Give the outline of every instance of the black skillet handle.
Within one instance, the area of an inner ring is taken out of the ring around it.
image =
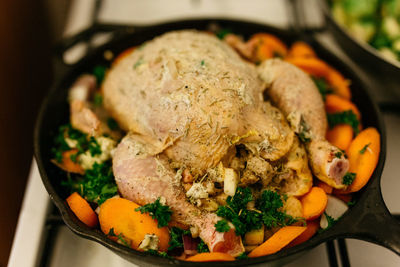
[[[60,77],[73,66],[68,64],[64,61],[64,54],[66,51],[79,43],[83,43],[86,44],[86,52],[88,52],[93,48],[91,44],[91,40],[96,34],[103,33],[112,33],[114,38],[125,34],[132,33],[141,29],[141,27],[136,26],[113,24],[103,24],[95,23],[90,27],[70,37],[65,38],[55,46],[53,62],[55,71],[55,77]]]
[[[380,177],[375,176],[366,189],[361,195],[354,207],[352,207],[349,214],[345,214],[342,219],[340,219],[332,230],[333,237],[339,238],[344,237],[354,238],[370,242],[372,242],[385,247],[400,255],[400,222],[391,215],[384,203],[381,192],[380,183]]]

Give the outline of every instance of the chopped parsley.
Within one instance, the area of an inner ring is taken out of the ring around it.
[[[119,129],[118,123],[112,118],[111,117],[107,119],[107,124],[110,130],[115,130]]]
[[[152,216],[152,218],[157,220],[158,222],[158,227],[161,228],[165,226],[167,226],[171,219],[172,211],[167,205],[162,205],[164,204],[160,203],[160,198],[159,198],[154,202],[135,209],[135,211],[139,211],[142,213],[150,213],[148,214]]]
[[[356,201],[354,200],[350,200],[352,201],[349,201],[346,203],[348,207],[351,207],[355,205]]]
[[[88,137],[88,135],[76,129],[72,128],[71,124],[67,124],[59,127],[58,133],[54,139],[54,145],[52,149],[53,156],[57,162],[61,163],[62,159],[62,152],[69,150],[73,148],[68,145],[66,141],[66,137],[77,143],[75,148],[79,151],[74,157],[70,159],[74,161],[78,155],[83,153],[87,150],[89,150],[92,156],[101,154],[101,148],[97,141],[94,137]]]
[[[71,154],[70,157],[71,161],[74,161],[72,162],[77,163],[77,159],[78,153],[73,153],[75,154]]]
[[[144,63],[143,58],[141,58],[134,64],[133,68],[136,69],[137,68]]]
[[[220,206],[217,211],[217,215],[224,218],[232,223],[235,227],[235,231],[236,235],[242,235],[252,230],[261,228],[263,223],[266,227],[270,228],[278,226],[282,226],[289,225],[297,221],[297,220],[290,216],[280,210],[283,206],[283,201],[278,193],[268,190],[264,190],[260,198],[256,202],[256,210],[251,210],[247,209],[247,203],[254,200],[250,188],[245,188],[239,187],[233,197],[229,196],[226,201],[228,205],[224,206]]]
[[[339,159],[342,157],[343,153],[339,151],[334,154],[336,158],[340,158]]]
[[[280,195],[273,191],[268,190],[264,190],[261,197],[258,201],[257,206],[258,209],[263,212],[262,217],[263,222],[266,227],[269,228],[280,226],[290,225],[298,221],[291,216],[279,210],[283,207],[283,202]]]
[[[233,32],[229,29],[220,29],[220,30],[216,32],[216,36],[220,39],[223,40],[225,37],[227,35]]]
[[[99,107],[102,106],[103,101],[103,97],[102,97],[101,93],[95,93],[93,97],[93,104],[95,107]]]
[[[93,70],[93,74],[96,78],[98,87],[101,84],[104,79],[107,69],[107,67],[102,65],[97,65]]]
[[[86,171],[83,177],[76,180],[70,178],[66,181],[62,182],[63,185],[69,187],[72,192],[77,192],[87,200],[96,203],[100,205],[105,201],[110,198],[116,195],[118,191],[117,186],[114,179],[112,168],[111,159],[101,164],[94,162],[92,169],[86,170]]]
[[[312,77],[313,80],[321,95],[324,101],[325,101],[326,97],[327,94],[332,93],[332,90],[324,78]]]
[[[356,173],[352,173],[348,172],[344,175],[342,183],[345,185],[351,185],[353,182],[356,176]]]
[[[370,143],[366,144],[359,152],[360,154],[364,154],[369,146],[370,145],[372,144]]]
[[[202,253],[209,252],[208,246],[205,243],[201,238],[200,241],[197,247],[197,249],[198,253]]]
[[[215,225],[215,227],[217,231],[222,233],[224,232],[228,232],[230,229],[230,227],[227,221],[222,219],[223,220],[219,220]]]
[[[88,143],[88,148],[91,155],[92,156],[100,155],[102,152],[101,148],[99,144],[96,139],[92,136],[91,136]]]
[[[183,248],[183,240],[182,236],[185,235],[189,235],[190,233],[190,231],[181,229],[181,228],[176,227],[172,227],[170,230],[170,238],[171,236],[169,243],[168,251],[171,251],[177,248]]]
[[[109,231],[108,236],[113,237],[117,237],[117,242],[124,245],[128,247],[130,247],[130,246],[129,242],[125,239],[122,233],[121,233],[117,235],[115,234],[114,229],[115,228],[111,228]]]
[[[337,125],[340,124],[347,124],[351,126],[355,134],[359,134],[359,122],[357,118],[357,117],[352,110],[349,110],[345,111],[331,114],[327,114],[328,121],[330,128],[332,128]]]
[[[203,66],[205,65],[205,61],[203,60],[201,60],[201,64],[200,62],[201,66]]]
[[[234,196],[233,197],[229,196],[226,201],[228,205],[224,206],[219,206],[217,211],[217,215],[226,219],[232,223],[235,227],[235,231],[236,235],[242,235],[251,230],[256,229],[260,229],[262,226],[262,221],[261,214],[256,211],[247,209],[247,203],[253,200],[253,197],[250,188],[246,188],[238,187]]]
[[[244,260],[249,259],[248,255],[244,252],[235,258],[238,260]]]
[[[324,229],[326,230],[330,228],[335,224],[337,220],[336,221],[333,217],[329,216],[325,211],[324,214],[326,217],[328,224],[328,226]]]
[[[300,127],[299,131],[298,136],[301,141],[301,142],[306,143],[310,142],[311,140],[310,128],[309,127],[304,120],[302,116],[300,122]]]

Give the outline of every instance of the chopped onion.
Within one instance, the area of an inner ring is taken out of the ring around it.
[[[183,235],[182,238],[183,239],[184,253],[187,255],[193,255],[197,254],[197,247],[199,243],[198,239],[195,239],[193,238],[189,235]]]

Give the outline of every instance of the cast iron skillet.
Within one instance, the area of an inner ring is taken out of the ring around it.
[[[300,38],[296,33],[258,24],[248,22],[220,19],[201,19],[180,21],[156,25],[137,29],[132,33],[130,27],[120,27],[119,35],[110,42],[91,52],[77,63],[71,66],[62,65],[57,69],[54,84],[43,104],[36,125],[34,143],[35,155],[43,182],[52,200],[58,208],[66,225],[76,234],[95,241],[105,246],[129,261],[141,265],[170,265],[175,264],[181,266],[202,266],[202,263],[191,263],[175,260],[170,260],[140,253],[117,243],[109,239],[98,229],[89,229],[75,217],[66,204],[65,199],[69,194],[60,183],[66,178],[66,174],[51,163],[51,150],[54,136],[59,126],[69,121],[69,110],[67,102],[67,90],[79,75],[86,72],[92,72],[94,66],[98,64],[109,64],[103,57],[104,51],[109,50],[116,54],[131,46],[139,45],[145,41],[168,31],[191,28],[192,29],[207,30],[211,24],[230,29],[234,32],[247,37],[254,33],[261,32],[267,32],[275,34],[288,44]],[[266,263],[283,264],[297,257],[304,252],[323,242],[337,238],[347,237],[360,239],[376,243],[386,247],[400,255],[400,225],[389,213],[382,199],[380,187],[380,179],[384,164],[386,152],[386,136],[382,118],[376,105],[367,93],[366,87],[354,72],[317,43],[312,43],[318,55],[341,71],[344,75],[352,80],[352,87],[353,99],[359,108],[363,116],[362,123],[364,127],[372,126],[377,128],[381,135],[381,151],[378,164],[370,180],[363,190],[356,194],[357,202],[333,227],[315,236],[305,243],[282,251],[272,255],[240,261],[232,262],[206,263],[210,266],[240,266]],[[91,32],[86,31],[70,39],[66,40],[58,51],[60,53]],[[98,26],[98,30],[108,30],[107,26]]]
[[[338,43],[351,59],[355,61],[361,66],[371,70],[379,75],[395,81],[393,84],[400,84],[400,61],[390,60],[385,58],[373,47],[367,43],[356,39],[344,28],[336,22],[332,15],[330,8],[330,0],[324,0],[322,1],[318,1],[325,18],[327,28],[333,35]],[[394,88],[395,93],[400,94],[398,87]]]

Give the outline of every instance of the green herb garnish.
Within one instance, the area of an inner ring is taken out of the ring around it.
[[[342,183],[345,185],[351,185],[353,182],[356,176],[356,173],[350,173],[348,172],[344,175]]]
[[[160,198],[159,198],[154,202],[135,209],[135,211],[139,211],[142,213],[150,213],[148,214],[152,216],[152,218],[157,220],[158,222],[158,227],[161,228],[165,226],[167,226],[171,219],[172,211],[169,207],[169,206],[161,204],[160,202]]]
[[[108,118],[107,120],[107,124],[110,130],[115,130],[119,129],[118,123],[112,118]]]
[[[328,226],[324,229],[326,230],[330,228],[335,224],[337,220],[336,221],[333,217],[329,216],[325,211],[324,214],[326,217],[328,224]]]
[[[267,228],[289,225],[297,221],[297,220],[283,212],[279,211],[283,207],[283,203],[279,194],[269,190],[264,190],[261,196],[256,203],[256,210],[247,210],[247,202],[253,201],[253,197],[250,188],[245,188],[239,187],[233,197],[228,197],[226,201],[228,205],[224,206],[220,206],[217,211],[217,215],[224,218],[232,223],[235,227],[235,231],[236,235],[242,235],[252,230],[261,228],[263,223]]]
[[[205,243],[201,238],[200,241],[197,247],[197,249],[198,253],[202,253],[209,252],[208,246]]]
[[[280,195],[273,191],[268,190],[264,190],[261,197],[258,201],[257,206],[258,209],[263,212],[262,219],[264,224],[267,228],[290,225],[298,221],[291,216],[279,210],[283,207],[283,202]]]
[[[101,84],[104,79],[106,71],[107,71],[107,67],[106,66],[98,65],[99,66],[95,66],[95,68],[93,70],[93,74],[96,78],[98,87]]]
[[[106,200],[116,195],[118,191],[113,174],[111,165],[111,161],[107,161],[101,164],[94,163],[92,169],[86,170],[84,176],[76,180],[70,178],[66,181],[61,182],[63,183],[61,184],[70,188],[71,192],[77,192],[87,200],[96,203],[100,205]]]
[[[336,158],[340,158],[339,159],[342,157],[343,153],[338,151],[339,152],[337,152],[334,154]]]
[[[357,117],[352,110],[347,110],[347,111],[336,113],[331,114],[327,114],[328,121],[330,128],[332,128],[337,125],[340,124],[347,124],[351,126],[355,134],[359,134],[359,122],[357,118]]]
[[[236,257],[237,260],[244,260],[249,259],[248,255],[247,254],[243,252],[243,253]]]
[[[349,201],[346,203],[348,207],[351,207],[355,205],[356,201],[354,200],[350,200],[352,201]]]
[[[216,35],[217,37],[222,40],[224,39],[226,35],[231,33],[233,32],[229,29],[222,29],[218,31],[217,30]]]
[[[143,58],[141,58],[134,64],[133,68],[136,69],[137,68],[144,63]]]
[[[101,94],[100,93],[96,93],[95,95],[94,93],[93,100],[93,104],[95,107],[99,107],[102,106],[103,100],[103,98]]]
[[[120,243],[128,247],[130,247],[130,245],[128,241],[126,240],[125,239],[122,233],[121,233],[117,235],[115,234],[114,229],[115,228],[111,228],[109,231],[108,236],[113,237],[117,237],[118,244],[119,243]]]
[[[222,233],[224,232],[228,232],[230,229],[230,227],[227,221],[225,220],[219,220],[215,225],[215,227],[217,231]]]
[[[177,248],[183,248],[183,241],[182,236],[185,235],[189,235],[190,233],[190,231],[188,230],[184,230],[180,228],[176,227],[172,227],[170,231],[170,238],[171,236],[169,243],[168,251],[171,251]]]
[[[312,77],[312,78],[320,93],[324,101],[325,101],[326,97],[327,94],[332,93],[332,90],[324,78]]]
[[[369,146],[370,145],[372,144],[370,143],[366,144],[359,152],[360,154],[364,154]]]
[[[91,156],[100,155],[102,152],[101,148],[96,139],[92,136],[91,136],[88,143],[88,148],[91,155]]]
[[[220,206],[217,211],[217,215],[226,219],[232,223],[235,227],[235,231],[236,235],[242,235],[251,230],[256,229],[260,229],[262,226],[262,221],[261,214],[253,210],[247,210],[247,203],[253,200],[250,188],[245,188],[239,187],[233,197],[229,196],[226,201],[228,205],[224,206]]]

